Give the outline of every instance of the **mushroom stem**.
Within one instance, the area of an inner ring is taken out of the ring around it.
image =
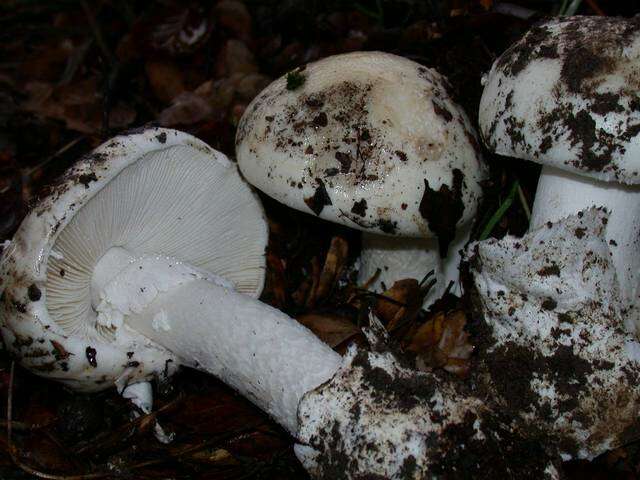
[[[423,307],[428,308],[444,291],[442,264],[438,250],[437,239],[407,238],[400,238],[368,233],[364,232],[362,236],[361,264],[359,274],[359,283],[364,284],[375,275],[378,268],[380,272],[371,288],[377,291],[383,291],[391,287],[397,281],[409,278],[413,278],[419,281],[431,271],[435,272],[433,277],[437,282],[424,299]]]
[[[561,170],[551,166],[543,166],[538,184],[529,231],[535,230],[549,222],[554,222],[592,206],[604,207],[610,212],[606,232],[623,300],[628,310],[625,316],[625,324],[630,331],[636,333],[640,331],[640,313],[637,306],[640,292],[638,272],[640,268],[639,242],[640,238],[640,186],[632,186],[600,181]]]
[[[183,364],[212,374],[235,389],[266,412],[293,435],[298,432],[297,407],[303,395],[331,378],[338,368],[341,357],[322,342],[309,330],[284,313],[257,300],[235,291],[222,279],[170,258],[159,256],[149,256],[131,260],[123,249],[117,249],[100,260],[96,272],[116,272],[112,278],[102,275],[100,284],[94,280],[101,302],[98,309],[100,313],[118,310],[123,313],[125,325],[171,351]],[[100,262],[118,260],[123,268],[101,266]],[[145,290],[146,299],[137,298],[137,291]]]
[[[471,224],[460,228],[448,249],[448,254],[446,258],[441,258],[437,238],[424,239],[420,238],[402,238],[373,234],[364,232],[362,236],[362,242],[361,265],[358,279],[360,284],[364,284],[375,275],[377,268],[381,272],[372,286],[375,290],[383,291],[382,283],[389,289],[396,281],[408,278],[414,278],[420,282],[431,270],[436,283],[424,298],[423,308],[429,308],[435,300],[440,298],[450,283],[454,282],[450,293],[461,294],[459,279],[459,267],[461,259],[461,251],[468,241],[471,233]]]

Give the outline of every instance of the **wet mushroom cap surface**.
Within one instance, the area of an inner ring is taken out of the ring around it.
[[[380,52],[356,52],[326,58],[297,69],[275,81],[253,100],[242,117],[236,137],[236,151],[240,169],[249,182],[273,198],[294,208],[350,227],[382,234],[415,237],[438,237],[448,244],[457,226],[466,223],[473,217],[480,190],[478,183],[485,175],[473,129],[466,115],[451,99],[449,82],[437,72],[404,58]]]
[[[267,241],[267,228],[259,201],[240,177],[234,164],[223,155],[192,136],[175,130],[152,128],[115,137],[80,160],[47,193],[27,216],[0,260],[0,327],[6,348],[27,368],[37,374],[56,379],[77,390],[92,391],[105,389],[117,382],[126,383],[170,374],[176,370],[177,362],[171,353],[124,325],[111,325],[99,321],[92,283],[96,266],[107,252],[115,248],[124,248],[136,255],[151,254],[172,257],[225,277],[239,291],[257,298],[262,290],[265,271],[264,249]]]
[[[602,180],[633,184],[640,183],[640,99],[637,93],[640,86],[640,22],[639,18],[593,17],[576,16],[555,18],[535,26],[519,41],[509,48],[494,64],[488,76],[479,111],[479,122],[484,142],[497,154],[530,160]]]

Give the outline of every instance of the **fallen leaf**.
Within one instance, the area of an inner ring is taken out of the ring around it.
[[[170,9],[165,12],[161,21],[155,24],[150,34],[151,45],[156,49],[165,51],[172,54],[181,54],[195,51],[204,44],[211,31],[211,23],[207,14],[202,7],[192,4],[188,7],[180,10]]]
[[[268,85],[271,83],[271,79],[265,75],[257,73],[249,73],[249,74],[240,76],[236,84],[236,90],[239,98],[248,102],[250,101]]]
[[[409,335],[409,343],[407,350],[417,355],[416,362],[418,369],[428,371],[434,368],[442,368],[447,371],[462,377],[466,376],[470,366],[468,361],[474,348],[469,341],[469,335],[464,329],[466,322],[466,317],[462,309],[447,313],[439,312]]]
[[[345,265],[348,254],[348,244],[345,239],[336,236],[332,238],[329,250],[327,254],[323,268],[319,278],[318,285],[315,295],[314,301],[316,302],[325,298],[329,295],[334,288],[337,281]]]
[[[383,293],[374,306],[374,312],[384,325],[390,330],[394,329],[397,325],[413,319],[420,310],[424,296],[421,292],[420,286],[417,280],[413,279],[404,279],[395,282],[392,287]]]
[[[186,90],[181,71],[174,63],[166,61],[158,61],[150,60],[145,63],[145,71],[150,87],[157,99],[164,103],[169,104],[173,99]]]
[[[190,125],[203,120],[212,114],[213,109],[206,99],[194,92],[183,92],[174,99],[171,105],[162,111],[158,118],[158,122],[163,126]]]
[[[238,38],[247,43],[251,38],[251,30],[252,18],[245,4],[236,0],[221,0],[214,8],[214,14],[219,26],[233,33]]]
[[[197,451],[190,455],[190,459],[200,462],[210,464],[214,464],[220,466],[237,465],[241,463],[228,451],[222,448],[218,448],[216,449],[205,449]]]
[[[42,45],[25,58],[21,64],[21,74],[24,78],[35,79],[45,82],[56,82],[60,80],[66,63],[73,52],[74,46],[71,40],[65,39],[63,41]]]
[[[101,131],[103,122],[104,108],[102,100],[98,93],[100,89],[94,76],[74,83],[57,86],[48,83],[35,81],[27,84],[25,89],[29,96],[28,100],[22,105],[24,109],[42,117],[64,121],[69,129],[88,134],[93,134]],[[117,102],[109,112],[109,127],[115,129],[122,129],[127,127],[135,121],[137,111],[121,102]]]
[[[244,42],[236,39],[228,39],[220,51],[217,58],[216,73],[218,77],[228,77],[236,73],[254,73],[259,71],[253,54],[245,44]]]
[[[347,318],[331,314],[324,314],[311,313],[298,316],[296,320],[308,328],[324,342],[333,348],[350,338],[359,333],[360,329],[351,321]]]

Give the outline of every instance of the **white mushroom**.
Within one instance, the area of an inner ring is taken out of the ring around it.
[[[480,105],[479,120],[482,136],[489,147],[501,155],[525,159],[543,164],[531,220],[532,230],[591,206],[605,206],[610,213],[607,233],[625,307],[625,324],[634,332],[640,325],[639,297],[640,293],[640,186],[640,98],[637,94],[637,71],[640,66],[640,24],[637,19],[598,17],[560,17],[535,26],[495,62],[488,77]]]
[[[328,379],[336,371],[340,357],[293,319],[255,299],[262,290],[265,272],[266,223],[259,201],[239,175],[236,167],[223,155],[187,134],[168,129],[151,129],[112,139],[78,162],[26,218],[0,260],[2,299],[0,314],[4,343],[26,368],[82,391],[97,391],[115,385],[144,410],[150,406],[150,389],[141,383],[155,376],[167,377],[181,364],[211,372],[262,407],[293,434],[297,430],[296,411],[301,395]],[[299,361],[303,354],[309,363]]]
[[[555,448],[564,459],[591,458],[636,439],[640,436],[640,345],[633,336],[625,331],[623,320],[623,306],[607,237],[608,213],[594,208],[533,230],[522,238],[509,237],[473,243],[468,247],[469,260],[484,318],[480,329],[478,359],[485,368],[486,378],[502,412],[519,419],[522,435],[548,444],[550,452]]]
[[[464,112],[452,101],[447,80],[435,71],[404,58],[380,52],[357,52],[329,57],[302,67],[275,81],[253,100],[242,117],[236,139],[236,151],[240,170],[249,182],[273,198],[300,211],[316,214],[321,218],[364,231],[361,276],[362,283],[382,269],[375,287],[390,286],[397,280],[410,277],[420,280],[433,269],[438,283],[426,300],[425,307],[439,297],[449,282],[458,280],[459,248],[466,243],[481,192],[480,181],[485,177],[485,169],[480,156],[474,130]],[[450,254],[444,264],[440,259]],[[407,242],[397,237],[408,237]]]
[[[172,130],[152,129],[111,140],[78,163],[25,220],[0,261],[2,296],[0,316],[3,339],[11,352],[30,370],[86,392],[116,385],[144,412],[151,408],[148,378],[169,375],[181,364],[212,373],[261,407],[300,441],[295,451],[313,475],[326,478],[335,461],[353,453],[339,476],[356,479],[370,474],[392,478],[419,478],[469,470],[489,478],[520,468],[538,472],[541,478],[556,478],[556,470],[539,447],[520,440],[511,428],[484,403],[455,383],[403,367],[391,353],[369,353],[352,348],[344,360],[299,323],[283,313],[256,300],[263,284],[266,225],[259,203],[227,158],[190,136]],[[518,466],[490,460],[492,451],[503,448],[530,456]],[[339,421],[330,436],[325,436],[328,419]],[[473,458],[473,465],[460,467],[462,458]]]

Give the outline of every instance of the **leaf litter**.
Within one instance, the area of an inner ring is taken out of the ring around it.
[[[503,50],[536,20],[493,12],[505,2],[456,0],[378,2],[373,8],[362,2],[291,2],[222,0],[215,3],[166,1],[137,4],[116,0],[89,2],[11,0],[0,7],[4,56],[0,63],[0,243],[10,238],[38,192],[85,152],[125,128],[152,122],[184,129],[232,157],[236,124],[251,99],[274,78],[292,71],[291,89],[302,83],[298,67],[324,56],[361,49],[377,49],[400,54],[437,69],[450,78],[457,99],[474,121],[481,91],[480,77]],[[184,478],[221,479],[244,478],[283,479],[307,477],[292,453],[292,439],[251,404],[209,376],[186,369],[169,384],[158,385],[154,412],[131,420],[129,403],[112,391],[80,395],[21,370],[4,353],[0,358],[0,394],[9,401],[3,409],[5,433],[0,434],[0,478]],[[352,341],[363,342],[360,330],[372,310],[420,370],[442,370],[464,379],[472,365],[474,338],[467,332],[473,316],[468,299],[446,295],[427,312],[420,308],[428,283],[403,278],[378,295],[357,284],[355,265],[361,246],[358,233],[285,208],[262,195],[270,227],[266,288],[261,299],[292,315],[340,352]],[[523,234],[527,227],[528,206],[535,192],[538,168],[519,161],[517,165],[484,151],[491,170],[474,235]],[[640,448],[635,444],[607,453],[592,463],[578,461],[566,466],[567,478],[636,478],[640,463]],[[631,15],[636,2],[606,3],[605,13]],[[155,420],[176,437],[166,446],[152,437]],[[557,13],[538,1],[517,2],[542,16]],[[579,14],[603,13],[596,0],[581,4]],[[520,201],[514,201],[514,184]]]

